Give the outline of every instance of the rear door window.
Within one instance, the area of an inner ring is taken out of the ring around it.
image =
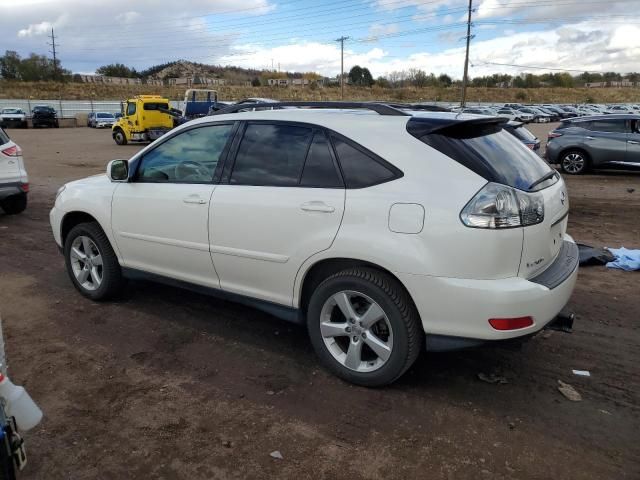
[[[243,185],[284,186],[297,186],[301,177],[307,155],[313,136],[313,129],[305,127],[281,124],[248,124],[238,150],[230,180],[230,184]]]
[[[330,145],[324,133],[320,132],[316,132],[308,153],[300,182],[301,187],[339,188],[344,186],[337,170],[330,149]]]
[[[594,120],[589,122],[588,128],[593,131],[605,132],[616,133],[627,133],[630,131],[627,125],[627,122],[623,119],[619,119],[615,120]]]

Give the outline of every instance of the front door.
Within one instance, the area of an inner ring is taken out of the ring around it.
[[[208,210],[215,187],[213,180],[217,165],[224,153],[233,128],[233,124],[216,124],[196,127],[186,130],[161,142],[154,148],[146,152],[138,162],[130,182],[119,185],[115,191],[112,204],[112,229],[125,266],[205,286],[219,287],[219,281],[209,253]]]
[[[234,166],[213,193],[209,224],[212,256],[224,290],[291,306],[295,276],[302,263],[311,256],[330,247],[339,229],[344,209],[345,189],[325,132],[312,127],[289,123],[249,122],[238,146]]]

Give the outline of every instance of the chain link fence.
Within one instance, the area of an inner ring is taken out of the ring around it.
[[[26,112],[29,118],[32,111],[35,106],[40,105],[50,106],[56,110],[59,118],[75,118],[79,114],[87,115],[92,112],[107,112],[115,114],[121,112],[121,101],[64,100],[17,99],[0,99],[0,110],[6,108],[19,108]],[[171,101],[170,103],[173,108],[182,109],[183,101]]]

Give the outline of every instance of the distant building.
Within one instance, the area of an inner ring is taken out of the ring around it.
[[[79,75],[83,83],[107,84],[130,85],[135,85],[142,84],[142,80],[139,78],[113,77],[100,75],[87,75],[81,74]]]
[[[168,78],[167,81],[168,85],[175,86],[181,86],[190,87],[198,85],[212,85],[217,86],[226,85],[226,79],[204,77],[200,76],[192,76],[190,77],[180,77]]]
[[[287,87],[291,86],[294,87],[308,87],[313,84],[320,86],[324,86],[329,79],[319,79],[297,78],[280,78],[276,79],[270,78],[272,79],[267,79],[268,86]]]

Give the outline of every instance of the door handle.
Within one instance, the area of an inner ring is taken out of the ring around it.
[[[640,142],[629,140],[626,142],[630,144],[636,145],[640,144]]]
[[[189,204],[206,204],[206,200],[205,200],[200,197],[196,195],[192,196],[184,197],[183,202]]]
[[[333,213],[335,210],[335,208],[323,202],[319,201],[310,201],[312,202],[303,203],[300,207],[303,211],[318,212],[329,213]]]

